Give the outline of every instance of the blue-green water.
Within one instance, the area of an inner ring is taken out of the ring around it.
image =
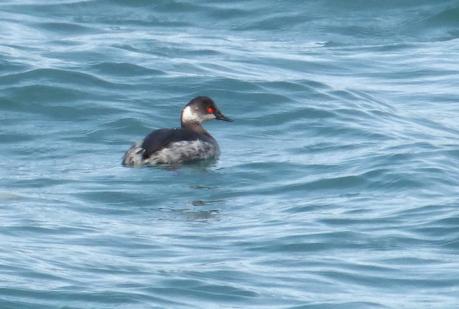
[[[259,1],[123,0],[111,1],[9,0],[0,2],[0,308],[459,308],[459,1]],[[132,169],[120,166],[123,152],[152,129],[177,126],[180,108],[196,95],[210,95],[235,123],[210,122],[207,127],[220,143],[222,155],[214,166],[193,165],[174,170],[155,168]]]

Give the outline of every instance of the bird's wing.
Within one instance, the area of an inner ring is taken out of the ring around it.
[[[159,129],[153,131],[148,135],[144,139],[141,147],[145,149],[145,151],[143,155],[144,159],[149,158],[153,154],[174,142],[181,141],[188,141],[195,140],[198,138],[194,132],[189,130],[181,129]]]

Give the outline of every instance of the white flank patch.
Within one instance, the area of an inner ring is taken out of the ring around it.
[[[147,159],[145,163],[150,164],[175,164],[193,160],[199,160],[212,158],[218,156],[219,152],[218,145],[216,145],[199,140],[194,141],[184,141],[176,142],[171,144],[167,147],[155,153],[149,158]]]
[[[138,142],[132,146],[125,154],[123,157],[122,162],[123,165],[128,166],[134,167],[135,166],[139,166],[143,165],[143,154],[145,150],[141,147],[142,142]]]

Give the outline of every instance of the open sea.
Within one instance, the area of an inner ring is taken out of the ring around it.
[[[2,0],[0,10],[0,308],[379,308],[459,308],[459,4],[458,0],[348,1],[339,0],[281,1],[244,0],[222,1],[164,0]],[[124,152],[153,129],[179,126],[180,110],[193,96],[209,95],[234,123],[212,121],[205,126],[220,144],[222,154],[216,163],[186,165],[179,168],[126,168],[120,164]]]

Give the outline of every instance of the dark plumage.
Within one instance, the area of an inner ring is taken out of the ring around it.
[[[145,137],[141,146],[145,150],[143,154],[143,159],[146,159],[156,152],[166,147],[170,144],[175,142],[184,141],[195,141],[201,139],[208,141],[213,138],[206,132],[207,134],[202,135],[190,129],[185,127],[186,128],[162,129],[155,130]]]

